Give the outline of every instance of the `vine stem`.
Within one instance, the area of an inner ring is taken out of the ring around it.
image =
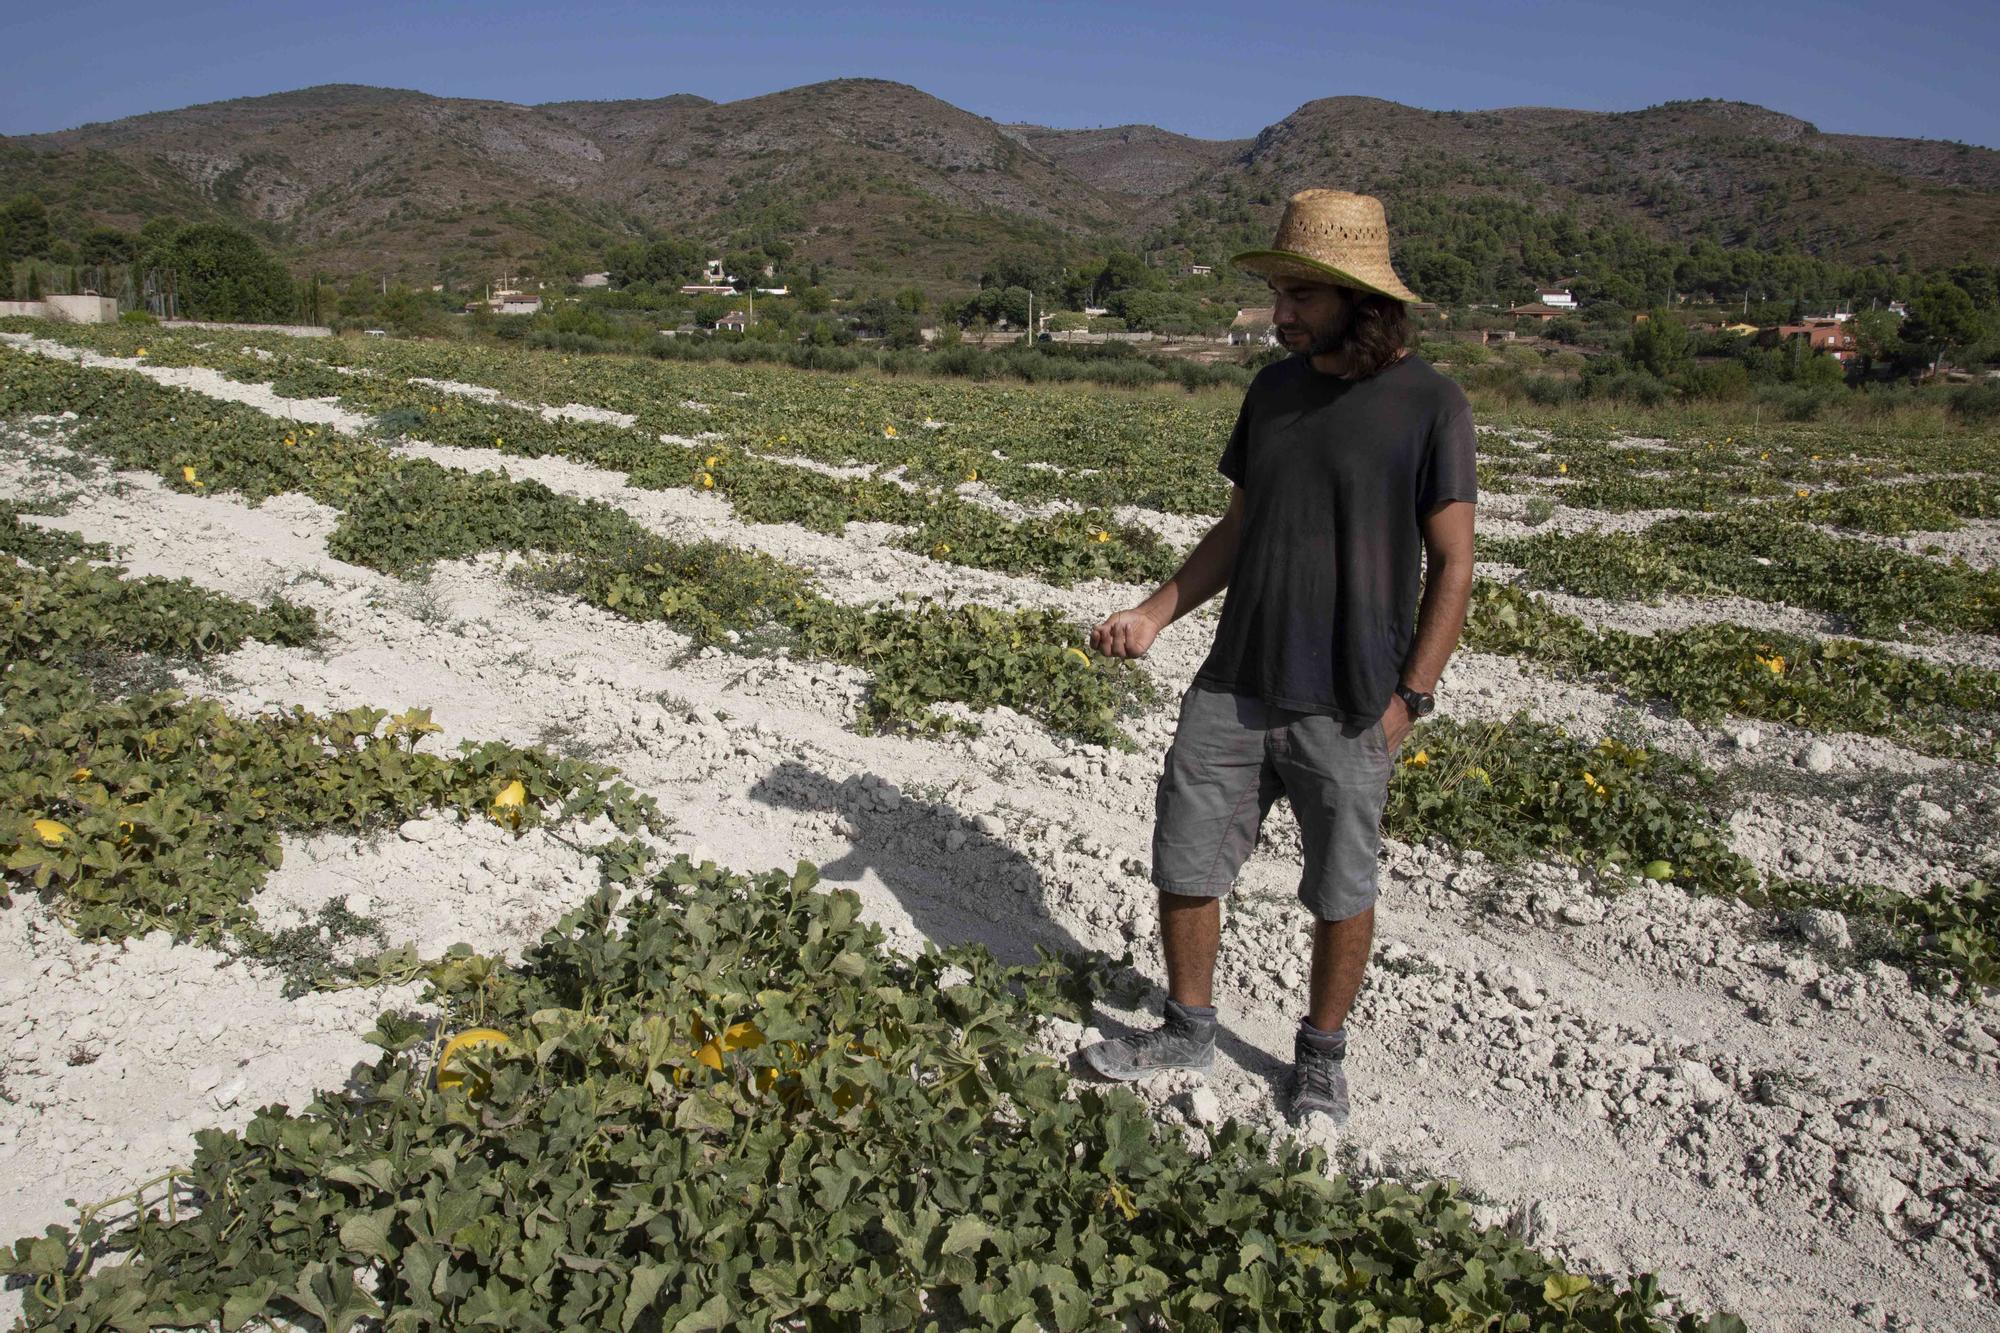
[[[97,1214],[124,1203],[141,1204],[145,1193],[156,1186],[167,1185],[170,1209],[173,1201],[172,1182],[192,1174],[189,1168],[177,1166],[169,1169],[163,1174],[143,1182],[126,1193],[92,1204],[79,1206],[78,1212],[82,1220],[93,1220]]]

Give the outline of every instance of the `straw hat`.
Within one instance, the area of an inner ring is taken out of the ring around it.
[[[1420,300],[1398,277],[1390,264],[1388,234],[1383,206],[1376,197],[1325,189],[1310,189],[1291,195],[1271,247],[1234,255],[1233,264],[1266,278],[1283,276],[1356,288],[1416,304]]]

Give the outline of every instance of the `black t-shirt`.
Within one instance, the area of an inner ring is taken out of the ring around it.
[[[1245,507],[1240,543],[1214,645],[1195,683],[1258,697],[1277,707],[1333,716],[1356,726],[1377,721],[1386,709],[1411,646],[1421,579],[1423,519],[1447,501],[1476,501],[1475,434],[1466,397],[1458,385],[1412,354],[1370,377],[1354,381],[1318,372],[1303,355],[1269,366],[1253,380],[1219,469],[1244,491]]]

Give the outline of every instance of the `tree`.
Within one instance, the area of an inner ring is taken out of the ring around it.
[[[701,247],[690,241],[663,239],[646,244],[632,243],[612,247],[605,255],[612,285],[619,288],[635,285],[678,287],[702,274],[705,257]]]
[[[80,248],[81,263],[92,265],[102,265],[131,262],[136,252],[137,240],[130,234],[108,226],[95,226],[85,232]]]
[[[999,314],[1011,324],[1017,326],[1025,326],[1029,317],[1031,298],[1030,290],[1023,286],[1013,285],[1004,288],[1001,292],[999,302]]]
[[[294,312],[295,291],[291,277],[283,266],[261,250],[252,236],[221,224],[203,223],[180,227],[166,243],[145,254],[142,265],[169,274],[184,318],[253,322],[288,319]]]
[[[729,251],[723,258],[724,271],[733,278],[738,291],[748,290],[763,281],[765,269],[771,262],[761,249],[750,250]]]
[[[1645,370],[1664,380],[1670,380],[1685,372],[1691,365],[1690,339],[1686,325],[1665,310],[1655,309],[1645,322],[1635,328],[1628,342],[1625,360],[1634,367]]]
[[[1937,281],[1926,286],[1910,303],[1903,334],[1908,341],[1929,351],[1933,370],[1942,370],[1950,348],[1975,341],[1982,331],[1976,307],[1971,297],[1961,288],[1951,282]]]
[[[426,293],[419,294],[400,282],[391,285],[377,304],[376,317],[383,325],[398,332],[410,334],[436,333],[441,323],[441,312]]]
[[[1014,254],[997,259],[982,275],[980,283],[982,288],[995,287],[1003,289],[1018,287],[1035,292],[1039,301],[1060,285],[1060,273],[1047,261],[1037,256]]]
[[[1104,305],[1112,293],[1120,290],[1146,287],[1152,275],[1140,257],[1129,252],[1115,251],[1108,256],[1095,278],[1091,292],[1094,304]]]
[[[565,245],[557,243],[545,250],[538,266],[538,273],[543,279],[568,284],[572,284],[579,280],[585,270],[585,261],[581,253]]]
[[[46,209],[38,197],[28,193],[21,193],[14,196],[0,211],[0,258],[9,261],[41,255],[47,251],[53,236]]]
[[[1405,253],[1401,261],[1415,290],[1429,301],[1448,306],[1463,304],[1472,300],[1478,295],[1477,285],[1478,275],[1474,266],[1460,257],[1430,249],[1417,249]]]
[[[1896,360],[1902,352],[1901,319],[1892,311],[1885,309],[1873,309],[1856,314],[1850,325],[1859,350],[1869,366]]]

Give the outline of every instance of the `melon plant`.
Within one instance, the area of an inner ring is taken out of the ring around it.
[[[1230,1122],[1193,1149],[1126,1091],[1079,1087],[1029,1040],[1040,1015],[1084,1016],[1095,973],[1072,962],[1008,969],[974,947],[893,956],[851,892],[820,893],[811,868],[744,877],[679,860],[622,906],[608,890],[548,933],[519,966],[462,958],[432,970],[443,1032],[478,1025],[506,1037],[455,1053],[459,1076],[440,1079],[433,1024],[390,1012],[369,1036],[384,1053],[305,1107],[264,1106],[241,1132],[203,1131],[191,1165],[124,1209],[16,1242],[0,1265],[20,1280],[28,1329],[239,1328],[260,1320],[391,1329],[1280,1329],[1741,1330],[1732,1317],[1671,1316],[1652,1277],[1617,1283],[1573,1273],[1501,1229],[1481,1227],[1450,1185],[1361,1184],[1331,1173],[1319,1150],[1265,1139]]]

